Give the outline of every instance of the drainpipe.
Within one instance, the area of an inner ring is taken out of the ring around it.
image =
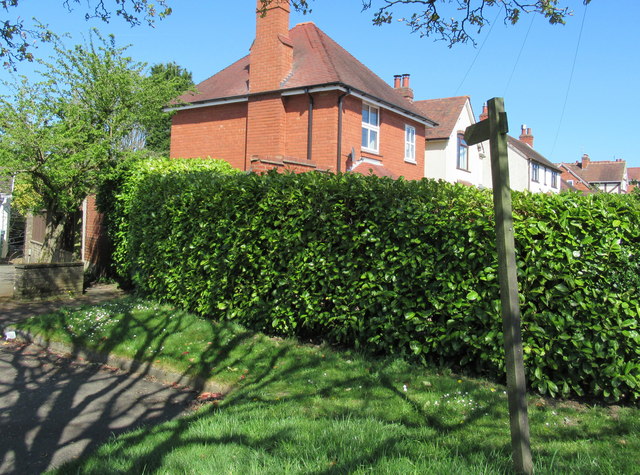
[[[307,160],[310,161],[312,160],[312,155],[313,135],[312,137],[313,129],[313,119],[314,101],[313,97],[308,88],[305,89],[305,90],[309,98],[308,121],[307,144]]]
[[[249,117],[248,110],[248,104],[247,106],[247,113],[245,117],[245,127],[244,148],[244,172],[248,172],[248,162],[247,164],[248,159],[247,155],[248,149],[248,115]]]
[[[337,149],[337,163],[336,172],[340,174],[341,168],[341,161],[342,139],[342,123],[343,107],[343,103],[344,97],[350,94],[350,89],[346,89],[348,90],[338,98],[338,126]]]

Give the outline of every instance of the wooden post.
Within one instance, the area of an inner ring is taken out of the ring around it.
[[[489,139],[490,147],[496,234],[504,341],[510,424],[514,464],[517,472],[529,475],[533,473],[533,467],[530,444],[521,330],[521,319],[518,292],[511,194],[508,165],[507,142],[508,122],[502,98],[494,98],[488,101],[488,118],[467,128],[465,135],[466,142],[470,145]]]

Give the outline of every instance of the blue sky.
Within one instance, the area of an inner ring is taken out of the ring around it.
[[[504,97],[511,135],[518,137],[522,123],[533,130],[535,149],[554,162],[578,160],[585,152],[594,160],[626,159],[629,166],[640,166],[640,154],[635,143],[640,99],[638,84],[640,77],[640,30],[637,26],[640,10],[639,0],[617,0],[614,8],[611,1],[595,0],[585,9],[580,0],[565,0],[575,13],[564,26],[551,26],[540,15],[527,15],[515,26],[505,26],[500,18],[477,37],[477,46],[459,45],[450,48],[444,43],[414,35],[400,22],[378,27],[371,25],[372,11],[361,12],[361,0],[312,0],[312,14],[292,13],[291,24],[312,21],[363,63],[391,84],[394,74],[411,73],[411,85],[417,100],[462,95],[470,96],[476,117],[481,112],[482,104],[492,97]],[[81,10],[69,13],[61,7],[62,0],[23,0],[24,5],[10,12],[11,16],[37,17],[59,33],[71,33],[69,44],[81,43],[93,25],[104,34],[113,33],[119,45],[132,44],[129,53],[134,59],[152,64],[173,61],[191,71],[196,82],[202,81],[247,54],[254,37],[255,19],[255,0],[216,1],[210,0],[169,0],[174,11],[170,17],[157,23],[155,28],[144,26],[132,28],[116,18],[109,25],[98,21],[85,21]],[[19,72],[32,75],[33,65],[19,65]],[[43,45],[37,53],[46,56],[49,50]],[[489,9],[487,16],[493,20],[498,12]],[[3,80],[10,77],[6,71],[0,71]]]

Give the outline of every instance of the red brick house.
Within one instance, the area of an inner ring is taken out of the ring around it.
[[[175,158],[206,157],[223,159],[242,170],[261,171],[278,168],[300,171],[319,170],[333,172],[352,171],[412,179],[423,178],[424,171],[425,128],[437,125],[413,105],[408,75],[396,76],[393,88],[351,55],[312,23],[302,23],[289,30],[290,9],[288,0],[273,0],[264,14],[256,13],[256,37],[248,55],[198,85],[197,92],[184,95],[173,118],[170,157]]]

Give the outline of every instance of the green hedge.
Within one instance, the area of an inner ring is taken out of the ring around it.
[[[501,379],[504,369],[491,192],[442,182],[391,180],[353,174],[331,175],[311,174],[233,174],[225,165],[220,167],[137,173],[119,197],[117,257],[120,272],[130,278],[141,292],[203,314],[233,318],[252,328],[278,334],[322,339],[385,354],[399,354]],[[515,225],[523,317],[524,352],[529,384],[542,394],[636,401],[640,398],[639,271],[640,233],[638,204],[628,196],[514,194]]]

